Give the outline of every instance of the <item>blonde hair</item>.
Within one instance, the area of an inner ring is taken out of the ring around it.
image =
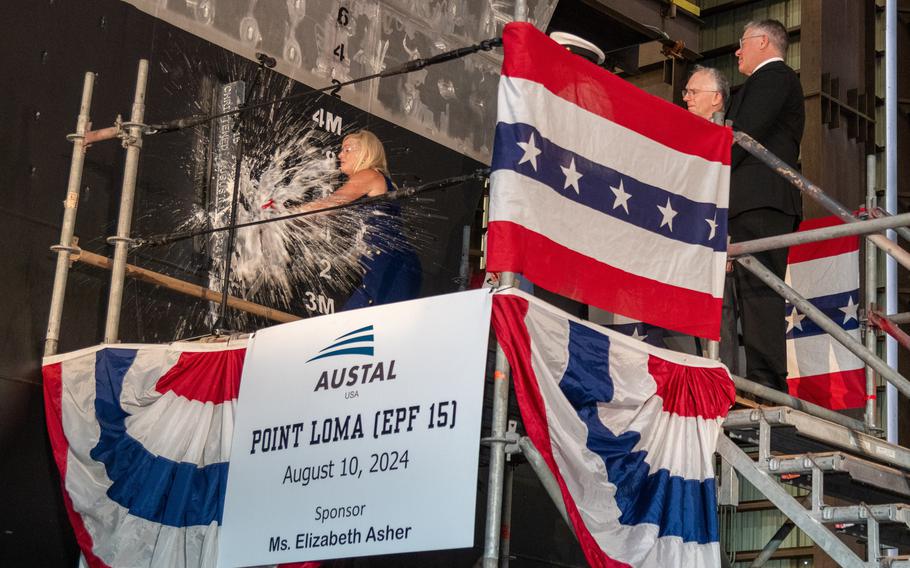
[[[370,169],[374,169],[386,176],[390,175],[383,145],[376,135],[367,130],[360,130],[345,137],[342,142],[342,145],[349,140],[359,142],[361,146],[361,152],[359,160],[355,163],[352,169],[352,173],[356,173],[363,170]]]

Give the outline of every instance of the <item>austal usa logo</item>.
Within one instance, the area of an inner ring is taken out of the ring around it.
[[[335,389],[392,380],[396,378],[394,371],[395,359],[387,361],[381,361],[364,363],[322,371],[313,391]],[[373,358],[374,352],[374,326],[370,325],[352,331],[337,337],[332,344],[322,349],[318,354],[307,361],[307,363],[321,359],[339,356],[354,355],[365,355]]]

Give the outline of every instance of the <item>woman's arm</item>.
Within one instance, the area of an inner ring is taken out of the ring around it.
[[[350,177],[347,182],[327,197],[307,203],[296,209],[300,212],[312,211],[344,204],[354,201],[363,196],[367,195],[371,196],[380,195],[387,191],[385,179],[380,173],[374,170],[361,170]]]

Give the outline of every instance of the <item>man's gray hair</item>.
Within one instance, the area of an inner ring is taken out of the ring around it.
[[[716,68],[704,66],[696,64],[692,68],[690,77],[696,73],[701,72],[705,72],[711,77],[715,85],[715,89],[722,95],[722,103],[725,108],[729,99],[730,91],[730,83],[726,76]]]
[[[786,28],[780,21],[773,19],[768,19],[755,22],[750,22],[745,25],[744,30],[749,30],[763,34],[767,36],[771,45],[777,50],[782,57],[786,57],[789,41],[789,37]]]

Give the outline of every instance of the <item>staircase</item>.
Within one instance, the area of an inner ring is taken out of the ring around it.
[[[718,452],[725,463],[721,470],[719,490],[722,503],[736,500],[735,482],[726,471],[728,464],[751,483],[834,560],[843,567],[910,567],[910,557],[883,557],[882,548],[910,549],[910,449],[891,444],[876,437],[787,407],[761,407],[731,411],[724,423],[726,434],[718,441]],[[839,539],[836,532],[842,532],[866,539],[868,558],[862,559]],[[805,505],[785,491],[781,483],[800,485],[811,490]],[[835,497],[849,505],[833,506],[826,504],[826,498]],[[739,446],[758,447],[757,459],[752,457]],[[780,542],[772,540],[766,548],[771,553]]]

